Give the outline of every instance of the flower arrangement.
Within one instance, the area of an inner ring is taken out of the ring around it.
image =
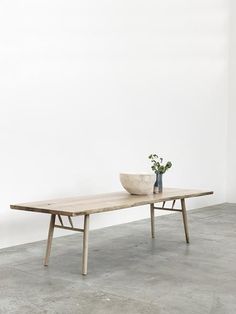
[[[155,154],[151,154],[148,158],[150,159],[152,166],[151,164],[151,169],[153,170],[156,175],[156,180],[154,188],[154,192],[157,193],[157,192],[161,193],[163,190],[162,176],[166,171],[172,167],[172,163],[169,161],[166,163],[163,162],[163,158],[162,158]]]
[[[150,154],[148,158],[150,159],[152,164],[151,169],[157,174],[163,174],[169,169],[172,167],[172,164],[169,160],[165,165],[163,162],[163,158],[159,157],[155,154]]]

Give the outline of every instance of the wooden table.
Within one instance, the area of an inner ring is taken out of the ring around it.
[[[187,220],[187,214],[186,210],[185,199],[213,194],[213,191],[205,191],[182,189],[166,188],[162,193],[142,196],[135,195],[131,195],[125,192],[120,192],[88,196],[80,197],[82,196],[43,201],[11,205],[9,206],[13,209],[50,214],[51,216],[49,227],[46,253],[44,262],[44,266],[48,266],[51,248],[54,228],[57,228],[76,231],[83,232],[83,247],[82,270],[83,275],[87,275],[88,252],[89,218],[91,214],[117,210],[144,205],[150,205],[151,226],[151,234],[153,239],[155,235],[155,227],[154,222],[155,210],[160,210],[177,211],[182,213],[186,242],[189,243],[189,234]],[[84,224],[83,228],[75,228],[71,217],[80,216],[84,216]],[[176,200],[180,200],[181,205],[179,209],[175,209]],[[66,225],[62,218],[65,215],[68,219],[68,225]],[[166,207],[166,201],[172,201],[172,206]],[[162,206],[155,206],[154,204],[163,202]],[[56,223],[56,216],[58,219],[58,223]]]

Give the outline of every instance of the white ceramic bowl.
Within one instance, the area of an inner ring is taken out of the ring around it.
[[[153,194],[154,186],[154,185],[156,178],[155,174],[137,174],[125,173],[121,173],[120,176],[120,181],[123,187],[128,193],[138,195],[144,195]]]

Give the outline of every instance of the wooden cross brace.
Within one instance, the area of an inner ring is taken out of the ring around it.
[[[177,209],[173,208],[175,207],[176,200],[173,200],[173,202],[171,208],[165,207],[166,202],[164,201],[161,207],[159,206],[154,206],[154,209],[161,210],[174,211],[178,212],[182,212],[182,209]]]
[[[68,220],[70,224],[70,226],[65,226],[62,219],[61,215],[57,214],[59,215],[57,215],[60,223],[60,226],[59,224],[55,224],[55,226],[53,227],[57,228],[69,230],[80,232],[84,232],[84,229],[76,228],[75,228],[73,224],[72,219],[70,216],[66,216],[68,217]]]

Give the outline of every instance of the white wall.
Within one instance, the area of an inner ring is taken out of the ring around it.
[[[236,5],[235,1],[231,0],[230,5],[230,38],[229,43],[230,41],[229,68],[229,99],[228,132],[228,167],[227,190],[227,200],[230,202],[236,202],[236,162],[235,164],[236,158],[236,93],[235,89],[236,85],[236,58],[235,60],[236,51]]]
[[[188,0],[144,1],[130,0],[120,1],[72,0],[0,1],[0,162],[1,166],[0,179],[1,192],[0,203],[0,248],[46,238],[48,215],[11,211],[8,204],[13,203],[82,194],[87,194],[121,190],[118,175],[120,171],[149,169],[147,155],[152,152],[160,153],[173,161],[174,167],[165,177],[165,185],[213,189],[216,195],[212,196],[187,202],[191,208],[225,201],[226,143],[227,59],[228,3],[223,0]],[[92,229],[147,217],[149,210],[143,207],[92,216]]]

